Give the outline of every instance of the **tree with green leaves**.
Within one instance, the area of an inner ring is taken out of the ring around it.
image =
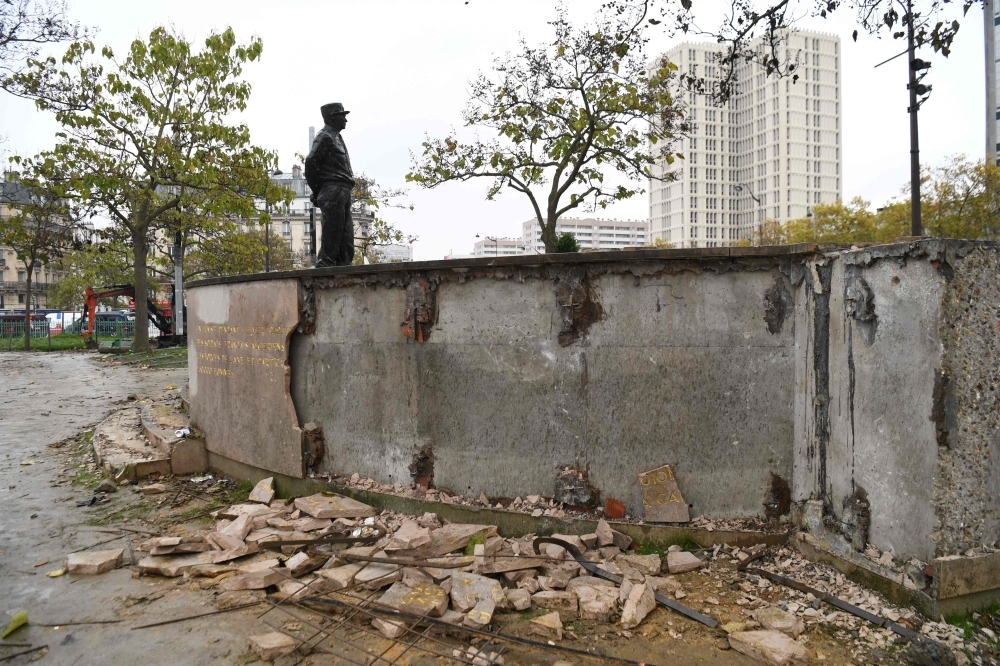
[[[74,240],[75,214],[68,202],[61,198],[58,191],[47,187],[44,181],[29,180],[16,183],[5,183],[0,203],[11,206],[14,211],[13,215],[0,218],[0,246],[10,247],[25,268],[25,331],[24,350],[30,351],[32,284],[35,270],[42,265],[50,265],[58,260],[71,247]]]
[[[290,245],[278,234],[266,234],[264,230],[254,225],[239,226],[233,225],[224,232],[199,239],[187,247],[184,279],[221,277],[263,272],[265,268],[265,255],[269,252],[270,271],[292,270],[295,266]]]
[[[491,201],[506,187],[523,194],[529,199],[547,252],[555,251],[557,220],[579,206],[602,207],[642,192],[636,181],[669,178],[655,165],[660,158],[672,163],[671,142],[680,127],[681,109],[671,92],[677,67],[663,59],[650,59],[646,50],[647,10],[641,7],[634,11],[600,11],[594,26],[574,28],[561,7],[552,23],[555,34],[552,43],[533,47],[522,40],[519,51],[498,59],[491,75],[482,74],[471,83],[471,97],[462,115],[466,126],[493,137],[464,142],[454,134],[441,139],[426,139],[421,156],[415,156],[407,180],[429,189],[448,182],[485,178],[493,181],[486,194]]]
[[[272,203],[289,199],[287,190],[271,183],[268,168],[277,161],[273,153],[252,145],[247,125],[230,123],[231,116],[246,109],[252,87],[241,77],[244,64],[259,59],[263,48],[259,38],[241,46],[231,29],[209,35],[200,51],[182,37],[165,28],[155,28],[146,40],[136,39],[121,59],[107,46],[98,53],[90,41],[73,42],[62,59],[29,60],[27,69],[12,76],[7,90],[34,100],[40,110],[54,112],[61,129],[56,147],[38,159],[15,159],[30,168],[52,167],[46,173],[90,213],[109,218],[131,245],[137,323],[147,319],[148,255],[153,236],[167,223],[170,213],[194,205],[215,220],[237,215],[246,219],[267,218],[256,207],[257,199]],[[148,350],[147,327],[137,324],[133,350]]]
[[[50,307],[66,310],[80,310],[84,300],[85,291],[88,286],[97,289],[111,285],[131,283],[133,273],[130,248],[124,243],[111,240],[93,243],[88,242],[77,245],[63,256],[60,263],[63,276],[59,281],[50,286],[47,300]]]
[[[417,240],[417,236],[405,234],[397,227],[382,216],[381,212],[383,208],[413,209],[412,204],[401,204],[396,200],[407,193],[405,189],[382,187],[371,177],[362,174],[355,177],[356,184],[352,196],[352,213],[355,218],[355,252],[354,265],[363,264],[366,260],[370,263],[382,263],[384,259],[381,249],[391,245],[411,244]],[[371,221],[357,225],[358,218]]]
[[[576,239],[575,235],[569,232],[564,232],[558,236],[555,252],[558,253],[572,253],[580,251],[580,247]]]

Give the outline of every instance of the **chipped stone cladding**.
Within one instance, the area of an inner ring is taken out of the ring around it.
[[[937,556],[951,555],[992,543],[1000,537],[1000,327],[1000,250],[995,244],[979,245],[950,265],[955,274],[947,283],[942,305],[943,314],[939,330],[944,349],[943,371],[949,378],[950,395],[946,399],[947,444],[938,443],[937,477],[933,494],[937,523],[933,537]]]

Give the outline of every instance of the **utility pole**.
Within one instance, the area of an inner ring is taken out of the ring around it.
[[[997,108],[995,24],[995,0],[984,0],[984,28],[986,91],[986,153],[986,159],[992,164],[997,164]]]
[[[910,130],[911,202],[911,236],[917,237],[922,236],[920,176],[918,122],[918,97],[917,60],[915,56],[915,46],[914,23],[912,0],[907,0],[908,77]]]

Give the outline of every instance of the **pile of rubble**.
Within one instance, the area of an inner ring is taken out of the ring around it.
[[[144,574],[198,579],[200,588],[213,591],[218,610],[246,607],[265,601],[314,607],[317,597],[369,608],[368,630],[398,642],[420,622],[450,627],[459,633],[489,630],[498,611],[535,611],[527,633],[541,645],[552,645],[574,635],[563,623],[584,620],[615,624],[617,635],[630,639],[656,606],[658,594],[718,620],[724,632],[706,634],[718,649],[734,649],[767,663],[805,663],[817,654],[806,633],[813,627],[831,633],[860,660],[874,651],[898,652],[902,642],[890,631],[824,604],[820,600],[736,567],[764,550],[763,545],[745,549],[721,545],[694,553],[672,546],[666,554],[638,554],[630,539],[602,519],[593,534],[552,536],[572,546],[588,563],[622,579],[620,585],[587,571],[565,548],[527,536],[515,539],[499,537],[495,525],[444,523],[433,512],[415,518],[384,511],[330,492],[289,500],[275,499],[271,478],[255,486],[247,501],[217,512],[211,530],[150,538],[138,547],[143,555],[137,567]],[[896,607],[827,566],[808,562],[786,547],[754,566],[790,577],[930,637],[960,663],[987,663],[956,627],[924,621],[910,609]],[[122,563],[123,549],[75,554],[67,563],[70,573],[101,573]],[[266,660],[297,651],[302,642],[281,631],[251,637],[251,648]],[[455,659],[482,664],[503,663],[498,648],[456,650]],[[695,625],[669,622],[652,630],[680,641]]]

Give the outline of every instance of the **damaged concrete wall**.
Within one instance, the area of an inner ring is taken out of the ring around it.
[[[671,463],[693,515],[760,516],[773,473],[787,480],[792,466],[795,341],[794,295],[789,278],[795,260],[770,258],[731,260],[632,262],[462,273],[438,272],[314,283],[310,294],[315,303],[314,333],[296,337],[292,347],[293,393],[301,420],[321,424],[327,441],[326,469],[340,473],[358,472],[386,483],[411,483],[411,466],[418,451],[433,452],[433,485],[466,494],[511,497],[534,493],[553,496],[555,476],[566,465],[589,468],[589,481],[605,496],[621,500],[633,515],[643,515],[637,473]],[[434,285],[435,314],[422,343],[413,341],[407,281],[420,278]]]
[[[298,420],[291,431],[317,433],[309,442],[323,449],[281,459],[313,470],[370,476],[384,483],[423,484],[476,496],[556,495],[556,478],[566,466],[589,470],[569,495],[622,500],[632,515],[643,515],[638,473],[670,463],[693,516],[763,516],[792,502],[812,501],[809,520],[820,521],[816,507],[825,504],[825,527],[862,549],[867,541],[899,558],[929,560],[1000,538],[1000,274],[995,244],[927,240],[824,253],[808,248],[740,248],[561,255],[326,269],[268,275],[298,284],[297,332],[290,339],[288,384]],[[213,443],[212,411],[226,408],[204,391],[205,373],[192,379],[192,411],[205,426],[209,449],[244,447],[231,457],[276,470],[252,435]],[[246,295],[267,289],[262,275],[190,284],[192,322],[214,322],[218,290]],[[217,350],[228,342],[197,339],[212,362],[238,375],[240,359]],[[279,404],[263,394],[270,384],[240,383],[241,405]],[[207,370],[195,354],[191,371]],[[261,292],[260,308],[272,307]]]
[[[937,477],[933,495],[936,519],[933,536],[938,556],[955,554],[1000,539],[1000,254],[995,246],[977,246],[967,243],[955,245],[931,258],[946,279],[939,335],[944,345],[944,362],[938,374],[932,415],[938,444]]]

